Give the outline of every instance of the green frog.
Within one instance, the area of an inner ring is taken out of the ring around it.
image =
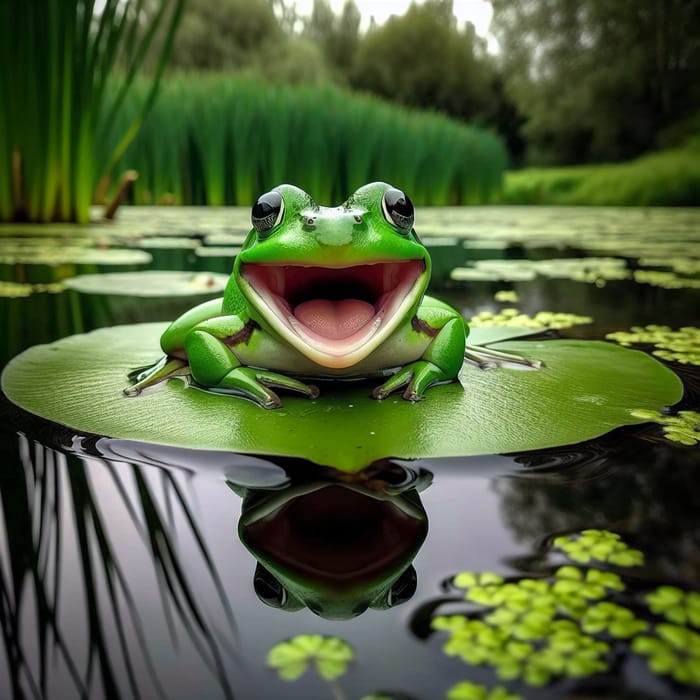
[[[321,207],[301,188],[285,183],[260,196],[252,208],[252,228],[236,258],[223,298],[207,301],[184,313],[167,328],[159,341],[165,356],[154,366],[136,375],[136,383],[123,390],[130,396],[169,376],[188,370],[197,385],[213,390],[241,395],[268,409],[280,408],[279,388],[316,399],[320,392],[313,380],[381,378],[371,397],[380,400],[399,390],[406,401],[420,401],[431,386],[456,380],[464,360],[468,325],[454,308],[426,294],[431,272],[431,258],[414,230],[414,205],[404,192],[382,181],[362,186],[339,207]]]

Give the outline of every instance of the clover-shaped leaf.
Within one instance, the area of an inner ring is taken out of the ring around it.
[[[583,630],[588,633],[598,633],[606,630],[614,638],[628,638],[648,628],[648,623],[635,617],[631,610],[611,602],[603,601],[589,608],[583,617],[581,623]]]
[[[640,636],[634,640],[631,647],[634,652],[647,657],[647,661],[650,669],[654,674],[669,675],[677,681],[689,685],[700,686],[700,635],[684,627],[665,623],[656,625],[654,630],[656,636]]]
[[[673,586],[661,586],[647,595],[645,599],[653,613],[663,615],[668,621],[681,625],[690,624],[700,629],[700,593],[693,591],[687,592]]]
[[[507,688],[501,686],[496,686],[490,690],[482,685],[466,681],[463,681],[451,687],[447,692],[447,696],[448,700],[523,700],[521,695],[509,692]]]
[[[306,671],[310,664],[314,665],[320,676],[328,680],[332,680],[344,674],[347,670],[348,663],[353,660],[355,656],[353,648],[345,641],[336,637],[325,637],[321,635],[313,634],[311,635],[298,635],[289,640],[281,642],[270,649],[267,658],[267,665],[275,669],[283,680],[292,681],[297,679]]]
[[[556,537],[553,545],[565,552],[569,558],[577,562],[586,564],[592,561],[599,561],[614,564],[618,566],[632,566],[641,565],[644,561],[642,552],[631,548],[621,540],[619,535],[605,530],[587,529],[578,533]]]

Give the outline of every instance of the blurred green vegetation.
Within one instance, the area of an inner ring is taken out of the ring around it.
[[[310,16],[300,16],[292,0],[108,0],[104,6],[94,0],[65,0],[45,6],[34,0],[27,3],[0,3],[0,61],[4,77],[0,84],[0,219],[85,219],[91,197],[104,202],[103,173],[115,180],[126,170],[138,169],[141,179],[133,198],[190,202],[245,203],[273,176],[305,183],[320,199],[345,197],[361,173],[371,177],[397,172],[400,187],[416,186],[420,203],[490,202],[503,164],[502,147],[464,147],[464,134],[483,128],[483,143],[493,144],[493,132],[504,142],[511,168],[528,168],[509,177],[503,201],[556,203],[699,204],[695,147],[685,145],[700,135],[700,0],[494,0],[491,29],[499,45],[495,52],[470,24],[456,21],[452,0],[422,0],[380,25],[365,26],[353,0],[336,13],[327,0],[315,0]],[[135,76],[158,78],[169,53],[169,93],[132,147],[125,151],[157,94],[141,91],[141,112],[126,97]],[[325,100],[362,115],[364,130],[325,104]],[[372,107],[368,96],[350,100],[349,91],[396,103],[397,109]],[[252,110],[255,89],[268,110]],[[259,161],[269,142],[275,163]],[[606,164],[598,168],[560,170],[560,166]],[[300,96],[292,109],[291,86],[298,86]],[[231,85],[248,83],[240,98]],[[228,82],[205,76],[204,72],[228,76]],[[435,139],[441,144],[433,157],[427,157]],[[414,125],[422,119],[431,125],[425,132]],[[223,91],[202,95],[202,85]],[[286,142],[292,135],[309,148]],[[440,113],[418,118],[414,110]],[[183,74],[196,74],[186,89]],[[530,169],[556,165],[555,172]],[[165,18],[166,4],[178,10]],[[482,161],[496,153],[489,168]]]
[[[551,204],[574,205],[631,205],[692,206],[700,203],[700,138],[686,142],[684,146],[652,153],[624,163],[604,164],[543,168],[531,168],[510,172],[506,176],[502,199],[503,203],[540,205]]]
[[[326,206],[346,199],[349,194],[368,181],[383,180],[400,184],[417,204],[432,205],[492,202],[500,190],[508,156],[501,140],[489,131],[468,126],[440,114],[404,108],[329,84],[320,86],[264,84],[255,78],[222,73],[179,73],[163,81],[158,102],[115,169],[137,168],[139,177],[132,186],[131,199],[136,204],[171,203],[175,204],[250,205],[260,194],[285,181],[297,184]],[[137,110],[147,85],[138,83],[131,96],[132,110]],[[132,118],[128,105],[121,116],[127,122]]]

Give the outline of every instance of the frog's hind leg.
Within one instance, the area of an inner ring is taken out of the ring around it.
[[[464,354],[464,358],[466,362],[484,370],[499,368],[522,369],[526,370],[539,369],[543,366],[543,362],[539,360],[532,360],[511,352],[498,351],[488,347],[482,346],[467,345]]]
[[[186,360],[165,355],[156,364],[149,367],[136,369],[129,374],[129,379],[136,382],[130,386],[123,389],[123,393],[128,396],[133,396],[137,395],[144,389],[154,385],[171,377],[184,375],[189,373],[188,364]]]

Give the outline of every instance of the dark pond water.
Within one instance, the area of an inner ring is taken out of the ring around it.
[[[522,454],[408,461],[387,458],[352,477],[302,460],[201,452],[81,435],[22,412],[2,398],[0,491],[3,534],[0,544],[0,698],[422,698],[472,698],[481,698],[498,685],[523,698],[682,698],[700,695],[700,518],[700,447],[669,441],[656,423],[617,430],[592,442]],[[562,336],[591,339],[649,324],[700,327],[700,211],[690,210],[473,208],[418,211],[417,228],[432,251],[436,272],[432,290],[470,317],[514,307],[531,317],[543,310],[592,317],[593,321],[558,331]],[[29,346],[105,326],[167,320],[219,290],[249,223],[247,210],[124,210],[117,224],[88,229],[0,227],[0,367]],[[680,410],[700,411],[700,373],[696,365],[669,361],[687,389]],[[481,590],[466,600],[458,572],[493,572],[512,586],[480,578]],[[186,277],[114,276],[145,271],[189,271]],[[575,545],[594,547],[589,561],[576,554]],[[605,543],[616,532],[618,556]],[[600,571],[618,576],[600,583]]]

